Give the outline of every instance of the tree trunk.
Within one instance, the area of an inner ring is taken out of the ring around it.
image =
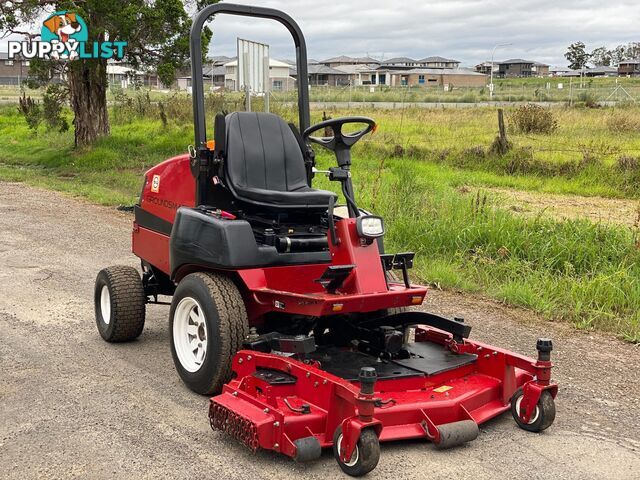
[[[74,113],[75,141],[76,146],[91,144],[101,136],[108,135],[110,130],[108,116],[106,95],[108,83],[106,71],[107,60],[103,59],[95,59],[91,60],[78,60],[70,62],[68,73],[68,80],[70,95],[71,107]]]

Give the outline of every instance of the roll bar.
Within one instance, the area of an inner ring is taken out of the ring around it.
[[[299,123],[300,132],[306,130],[310,125],[308,75],[306,42],[303,34],[297,23],[288,15],[278,10],[267,8],[233,4],[221,3],[208,6],[199,11],[194,18],[190,33],[193,113],[194,117],[195,151],[202,152],[206,142],[206,125],[204,93],[204,85],[202,73],[202,49],[201,34],[205,23],[210,17],[220,13],[242,16],[270,19],[278,21],[288,29],[294,39],[296,50],[298,93]]]

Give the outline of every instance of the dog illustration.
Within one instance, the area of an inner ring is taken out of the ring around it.
[[[53,16],[44,22],[44,26],[48,28],[53,34],[57,36],[59,41],[67,45],[71,44],[78,42],[70,36],[82,30],[82,25],[77,21],[76,14],[68,12],[68,13]],[[55,51],[50,54],[54,58],[66,58],[73,59],[77,57],[78,55],[77,51],[71,50],[69,53],[65,52],[60,54],[59,52]]]

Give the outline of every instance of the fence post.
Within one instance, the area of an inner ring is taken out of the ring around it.
[[[511,145],[507,137],[504,119],[504,112],[502,108],[497,109],[498,117],[499,135],[494,141],[491,147],[491,151],[503,155],[507,153],[511,149]]]

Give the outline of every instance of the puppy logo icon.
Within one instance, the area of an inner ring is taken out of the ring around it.
[[[41,40],[45,42],[50,42],[54,47],[51,52],[51,57],[57,59],[68,59],[72,60],[79,57],[78,48],[80,43],[88,41],[88,32],[86,24],[80,16],[74,13],[66,11],[58,11],[47,18],[43,23],[41,31]]]

